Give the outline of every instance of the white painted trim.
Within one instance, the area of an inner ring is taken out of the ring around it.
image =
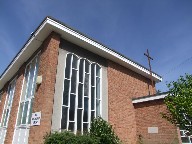
[[[106,52],[111,55],[116,57],[122,61],[123,61],[139,70],[149,75],[150,75],[150,71],[139,65],[130,60],[115,52],[100,44],[90,39],[75,31],[55,21],[49,18],[47,18],[47,23],[51,24],[51,25],[56,27],[80,39],[98,48],[101,50]],[[153,73],[152,72],[152,76],[160,81],[162,81],[162,78],[157,75]]]
[[[21,55],[22,55],[29,45],[35,38],[36,37],[31,37],[31,39],[29,39],[28,43],[26,43],[25,47],[24,47],[14,60],[5,72],[2,76],[0,80],[1,82],[1,80],[7,73],[10,69],[15,63]],[[37,33],[34,33],[35,36],[43,29],[46,24],[46,21],[44,21],[37,31],[35,32]]]
[[[149,77],[150,75],[150,71],[136,63],[119,54],[100,44],[81,34],[54,20],[48,17],[47,17],[39,27],[34,34],[34,36],[30,38],[21,51],[14,59],[0,78],[0,84],[1,82],[0,89],[4,87],[2,86],[13,76],[13,72],[11,74],[10,71],[17,71],[19,69],[13,69],[17,67],[19,68],[20,66],[20,62],[16,62],[22,59],[19,57],[22,57],[23,58],[26,53],[27,50],[31,43],[35,44],[38,42],[34,42],[39,34],[39,36],[40,36],[44,35],[41,33],[45,32],[45,29],[47,32],[56,30],[57,29],[59,34],[60,33],[64,32],[68,35],[66,36],[72,36],[80,40],[84,44],[88,44],[96,48],[99,52],[100,53],[106,54],[107,57],[111,57],[117,59],[114,61],[125,66],[126,65],[131,68],[132,68],[132,70],[146,77]],[[154,81],[162,81],[162,78],[154,73],[152,73],[152,78],[153,76]],[[47,33],[43,36],[47,36],[49,34]],[[30,57],[28,54],[27,57]],[[93,49],[89,49],[90,51]]]
[[[132,103],[134,104],[144,102],[156,100],[160,99],[164,99],[167,95],[168,94],[162,94],[164,95],[159,95],[155,96],[147,97],[142,98],[133,100]]]

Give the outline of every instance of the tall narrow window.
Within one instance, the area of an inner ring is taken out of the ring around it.
[[[6,102],[4,108],[3,114],[1,122],[1,127],[7,127],[7,123],[8,123],[9,116],[11,109],[14,95],[15,87],[16,80],[12,80],[14,81],[10,84],[9,85],[7,93],[7,97]]]
[[[30,127],[29,127],[31,122],[32,110],[34,98],[35,92],[37,75],[38,71],[39,63],[39,55],[41,54],[38,54],[32,59],[30,63],[26,66],[24,79],[23,84],[22,91],[18,113],[17,120],[17,126],[15,127],[13,143],[18,143],[27,144],[28,142],[28,138]]]
[[[100,72],[101,67],[97,64],[93,63],[92,64],[87,60],[83,58],[80,58],[73,54],[68,54],[66,59],[65,76],[64,82],[63,101],[62,110],[61,129],[64,129],[69,130],[75,132],[80,131],[78,132],[88,131],[88,130],[90,126],[91,119],[100,115],[101,92],[100,87],[101,83]]]
[[[23,89],[21,97],[19,112],[17,121],[17,125],[23,125],[30,124],[31,117],[32,111],[33,102],[35,90],[36,85],[36,81],[38,69],[39,61],[39,56],[37,55],[27,66],[25,72],[25,76],[23,85]]]
[[[16,79],[15,79],[9,84],[8,88],[7,95],[5,103],[2,117],[1,121],[0,130],[0,143],[4,143],[5,135],[6,137],[6,132],[7,128],[10,115],[12,104],[14,96],[15,87],[16,83]]]

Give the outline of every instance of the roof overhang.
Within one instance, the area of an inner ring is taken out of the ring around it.
[[[6,83],[6,82],[10,80],[18,70],[24,62],[26,62],[31,56],[40,46],[47,36],[53,31],[61,35],[62,38],[67,40],[94,53],[112,61],[113,61],[142,75],[145,77],[150,78],[150,71],[144,67],[131,60],[120,54],[97,42],[81,33],[58,21],[52,18],[48,17],[45,18],[45,19],[36,30],[33,35],[29,39],[20,51],[9,65],[3,73],[0,78],[0,88],[1,90]],[[154,73],[152,73],[152,77],[155,82],[159,82],[162,81],[162,77]]]
[[[133,99],[132,102],[134,104],[145,102],[147,102],[157,100],[164,99],[167,95],[169,93],[165,92],[167,93],[162,93],[157,95],[147,96],[136,98]]]

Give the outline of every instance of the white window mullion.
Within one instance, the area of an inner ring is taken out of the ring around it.
[[[89,62],[89,80],[88,93],[88,132],[91,124],[91,65]]]
[[[94,83],[95,87],[94,92],[94,102],[95,100],[94,105],[94,113],[96,119],[97,114],[96,116],[97,110],[96,105],[97,99],[96,92],[97,88],[96,81],[96,63],[94,66]]]
[[[84,98],[85,98],[84,94],[84,90],[85,78],[85,60],[83,60],[83,76],[82,80],[83,84],[82,89],[82,134],[84,130],[84,129],[83,125],[84,121],[83,117],[84,119]]]
[[[79,67],[80,61],[78,58],[77,63],[77,70],[76,77],[77,75],[76,82],[76,93],[75,102],[76,100],[75,105],[75,116],[74,118],[75,122],[74,131],[76,134],[77,130],[77,118],[78,104],[78,94],[79,80]]]

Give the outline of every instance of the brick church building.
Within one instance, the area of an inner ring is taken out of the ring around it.
[[[137,63],[83,34],[78,31],[73,29],[61,22],[50,17],[46,17],[18,53],[2,74],[0,78],[0,93],[1,97],[0,108],[0,143],[11,144],[23,144],[30,143],[38,144],[43,143],[43,137],[48,132],[66,130],[72,131],[75,133],[78,131],[82,132],[89,129],[91,121],[94,117],[100,116],[111,124],[121,140],[126,144],[146,143],[147,144],[172,144],[181,143],[179,130],[164,119],[161,118],[160,112],[166,111],[166,107],[163,103],[163,99],[167,94],[156,95],[155,86],[151,86],[150,74],[149,70]],[[152,78],[155,83],[162,82],[162,77],[152,71]],[[149,96],[149,90],[152,95]]]

